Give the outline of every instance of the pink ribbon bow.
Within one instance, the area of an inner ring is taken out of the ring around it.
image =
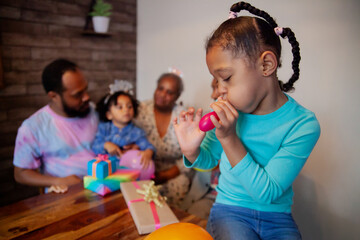
[[[92,172],[94,177],[98,177],[96,175],[96,170],[97,164],[103,161],[106,161],[108,164],[108,170],[109,176],[112,172],[112,169],[111,162],[108,158],[108,155],[106,154],[98,154],[96,158],[95,157],[96,161],[93,163],[92,168]]]

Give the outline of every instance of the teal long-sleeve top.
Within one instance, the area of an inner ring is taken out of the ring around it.
[[[217,188],[218,194],[215,202],[244,207],[260,211],[275,212],[291,212],[293,193],[292,184],[304,165],[315,145],[320,135],[320,126],[314,114],[297,103],[294,99],[287,95],[288,101],[276,111],[265,115],[258,115],[246,114],[239,112],[236,129],[237,134],[247,151],[246,156],[236,165],[232,167],[220,143],[215,134],[215,129],[207,133],[200,147],[200,154],[193,164],[184,158],[184,166],[204,169],[210,169],[216,166],[220,158],[220,176]]]

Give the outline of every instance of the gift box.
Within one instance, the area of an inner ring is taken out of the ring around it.
[[[120,189],[120,183],[123,182],[135,181],[139,177],[140,173],[140,170],[137,170],[125,168],[120,168],[122,169],[119,169],[109,176],[103,179],[93,178],[95,177],[89,176],[84,176],[83,180],[84,184],[84,188],[88,189],[99,194],[103,196],[107,194],[115,191]]]
[[[96,158],[89,161],[87,165],[87,170],[88,174],[86,175],[91,176],[95,178],[102,179],[103,179],[107,177],[116,171],[116,165],[117,159],[115,156],[109,157],[105,153],[104,155],[100,154],[99,154]]]
[[[156,205],[156,201],[152,201],[148,202],[147,196],[142,193],[139,193],[138,190],[141,192],[145,192],[145,189],[154,181],[146,180],[147,181],[124,182],[120,184],[121,191],[128,206],[130,212],[137,228],[138,234],[146,234],[152,232],[161,227],[170,224],[179,222],[175,215],[165,201],[160,201],[160,205]]]

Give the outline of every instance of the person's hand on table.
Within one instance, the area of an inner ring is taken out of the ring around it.
[[[70,175],[70,176],[59,178],[56,179],[55,184],[51,185],[48,190],[48,192],[63,193],[67,192],[69,186],[71,186],[81,182],[81,179],[75,175]]]
[[[64,185],[57,186],[53,185],[49,187],[48,192],[49,193],[53,192],[56,193],[64,193],[68,191],[68,186]]]

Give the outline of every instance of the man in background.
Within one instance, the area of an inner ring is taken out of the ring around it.
[[[48,187],[53,186],[56,191],[66,191],[68,186],[81,182],[82,177],[87,174],[87,162],[95,157],[90,147],[96,132],[98,123],[98,119],[93,107],[90,104],[90,98],[87,89],[88,84],[82,73],[76,64],[64,59],[58,59],[46,66],[42,75],[42,83],[49,98],[49,103],[24,121],[18,130],[16,139],[13,164],[15,165],[14,174],[15,180],[20,183],[33,186]]]

